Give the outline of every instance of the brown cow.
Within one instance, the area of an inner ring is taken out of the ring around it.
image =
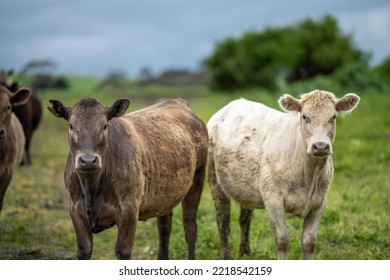
[[[26,88],[20,88],[14,95],[4,87],[0,86],[0,212],[5,194],[5,193],[13,175],[13,171],[22,159],[24,142],[25,142],[22,127],[18,119],[12,111],[13,107],[24,103],[29,98],[31,91]]]
[[[54,116],[66,119],[69,123],[68,128],[68,139],[70,147],[65,173],[65,184],[70,197],[70,213],[77,236],[78,252],[78,259],[91,259],[93,245],[92,234],[100,232],[117,224],[118,232],[115,251],[118,259],[130,259],[136,230],[137,221],[157,217],[160,241],[158,259],[169,259],[168,248],[171,225],[172,209],[182,201],[185,237],[188,245],[188,259],[195,259],[195,243],[197,236],[196,216],[204,181],[207,161],[208,134],[205,124],[190,108],[187,103],[179,99],[170,100],[123,116],[130,103],[128,99],[119,99],[110,107],[106,107],[94,99],[86,98],[69,107],[65,107],[60,101],[50,100],[53,106],[47,108]]]
[[[27,165],[31,165],[30,145],[33,133],[37,128],[40,122],[42,114],[42,108],[41,103],[35,90],[31,90],[31,95],[27,102],[21,106],[17,106],[12,109],[22,125],[25,138],[25,140],[23,164]],[[4,86],[11,92],[16,92],[19,87],[17,82],[13,82],[10,78],[12,71],[0,70],[0,85]]]

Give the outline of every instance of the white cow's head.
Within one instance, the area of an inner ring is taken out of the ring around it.
[[[336,127],[336,116],[341,113],[351,112],[357,105],[360,99],[356,94],[350,93],[339,99],[338,99],[330,92],[318,90],[313,91],[302,95],[300,100],[298,100],[287,94],[283,95],[279,100],[280,107],[287,112],[298,112],[300,117],[300,128],[303,139],[306,145],[307,154],[316,157],[324,157],[332,154],[332,144],[335,137]]]

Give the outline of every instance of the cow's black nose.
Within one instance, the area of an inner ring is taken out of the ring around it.
[[[4,137],[5,139],[5,130],[4,129],[0,129],[0,139],[1,141]]]
[[[329,154],[330,150],[330,145],[324,142],[317,142],[312,145],[312,151],[313,155],[318,156],[324,156]]]
[[[81,169],[95,169],[99,167],[99,160],[98,156],[94,155],[84,155],[79,157],[78,162]]]

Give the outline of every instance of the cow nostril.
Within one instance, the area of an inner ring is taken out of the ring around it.
[[[331,147],[327,144],[325,144],[324,150],[327,154],[329,151],[329,147]]]
[[[5,135],[5,132],[2,128],[0,131],[0,139],[3,139]]]
[[[79,163],[83,165],[85,164],[85,162],[83,158],[81,157],[79,157]]]

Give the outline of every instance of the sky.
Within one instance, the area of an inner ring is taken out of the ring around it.
[[[137,76],[142,67],[148,67],[155,73],[174,68],[198,69],[202,60],[211,54],[216,43],[230,37],[239,37],[248,31],[260,31],[267,27],[280,27],[294,24],[307,18],[318,19],[327,14],[334,16],[338,21],[340,29],[347,34],[351,34],[357,47],[372,54],[371,64],[376,65],[390,54],[390,0],[297,0],[293,1],[281,0],[117,0],[0,0],[0,68],[13,69],[18,72],[28,61],[35,59],[52,59],[58,63],[54,73],[61,74],[96,75],[103,76],[112,71],[122,71],[130,76]]]

